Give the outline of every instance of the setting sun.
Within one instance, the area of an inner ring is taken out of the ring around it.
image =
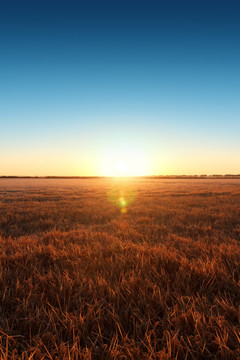
[[[118,162],[116,165],[116,169],[119,174],[119,176],[123,176],[126,175],[127,169],[128,171],[128,166],[126,162],[122,161]]]
[[[148,175],[149,170],[148,169],[148,163],[145,155],[139,150],[134,151],[130,149],[126,149],[126,151],[115,151],[110,154],[104,156],[102,161],[100,171],[102,176],[121,177],[141,176]]]

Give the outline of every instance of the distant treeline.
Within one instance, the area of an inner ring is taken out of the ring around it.
[[[154,179],[240,179],[240,174],[232,175],[234,174],[228,174],[222,175],[218,174],[208,175],[202,174],[204,175],[165,175],[143,176],[131,176],[130,178]],[[97,179],[112,178],[114,177],[94,176],[0,176],[0,179]]]

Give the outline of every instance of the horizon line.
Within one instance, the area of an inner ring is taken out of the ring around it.
[[[52,175],[46,176],[33,176],[25,175],[21,176],[15,175],[0,175],[0,179],[92,179],[114,179],[112,178],[117,179],[138,178],[191,178],[240,178],[240,174],[203,174],[199,175],[193,174],[184,174],[180,175],[156,175],[124,176],[99,176],[95,175],[83,176],[56,176]]]

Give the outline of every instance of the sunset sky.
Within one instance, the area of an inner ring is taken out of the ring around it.
[[[210,0],[192,1],[134,1],[128,0],[104,1],[53,1],[49,0],[15,1],[1,1],[0,13],[0,175],[80,175],[111,175],[122,173],[129,175],[199,174],[240,174],[240,2]]]

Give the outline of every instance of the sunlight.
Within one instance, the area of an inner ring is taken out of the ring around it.
[[[128,169],[128,166],[126,162],[122,161],[120,162],[118,162],[116,166],[116,169],[120,176],[123,175],[125,175]]]
[[[143,176],[149,174],[146,158],[142,153],[135,151],[130,150],[128,151],[116,151],[110,155],[109,154],[103,158],[100,171],[102,176],[119,177]]]

